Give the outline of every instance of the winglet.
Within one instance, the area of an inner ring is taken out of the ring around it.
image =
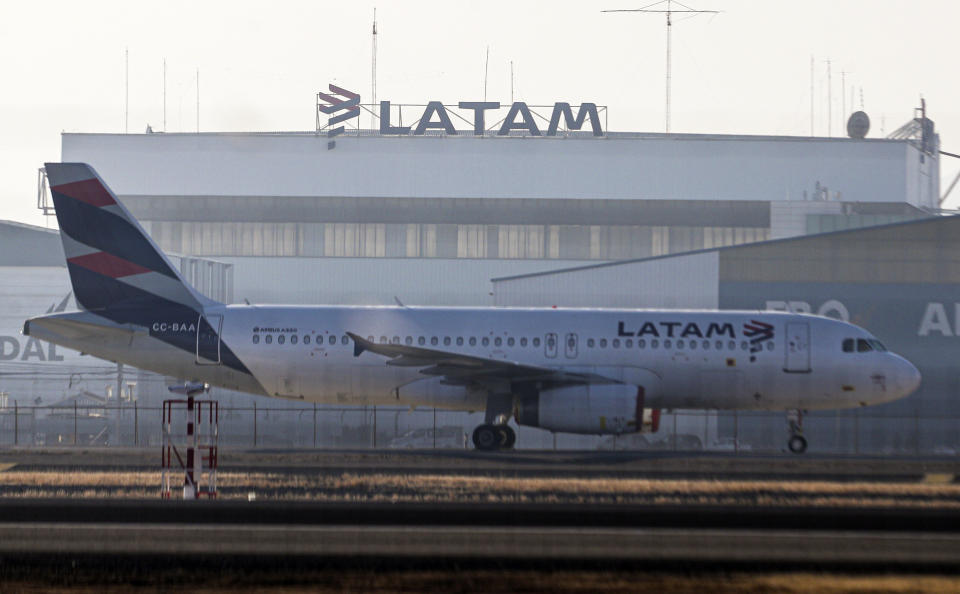
[[[354,357],[358,357],[367,350],[363,343],[365,342],[362,338],[348,331],[347,334],[354,342]]]

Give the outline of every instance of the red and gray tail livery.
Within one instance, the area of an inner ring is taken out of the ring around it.
[[[205,297],[188,284],[94,170],[85,163],[47,163],[45,167],[57,215],[70,278],[78,305],[89,313],[122,325],[139,327],[154,338],[195,356],[246,373],[250,372],[229,347],[219,339],[220,326],[215,327],[208,321],[207,310],[224,306]],[[210,353],[203,350],[204,338],[213,336],[216,347]],[[170,325],[180,331],[167,331]],[[174,321],[178,324],[167,324],[162,321]],[[29,320],[24,333],[29,333]]]
[[[61,231],[61,236],[70,276],[77,302],[82,308],[93,312],[115,308],[136,308],[177,305],[199,312],[211,302],[188,285],[134,218],[91,167],[84,163],[47,163],[45,167]]]

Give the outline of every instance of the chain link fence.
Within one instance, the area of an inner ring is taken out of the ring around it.
[[[453,412],[436,409],[415,409],[394,407],[262,406],[255,404],[247,406],[220,406],[219,439],[220,447],[295,449],[464,449],[472,447],[470,436],[474,428],[483,423],[484,413]],[[786,451],[788,427],[785,413],[677,411],[662,414],[659,432],[616,436],[587,436],[553,433],[535,428],[517,427],[517,448],[533,450],[605,450],[706,451],[744,453],[777,453]],[[161,443],[161,407],[132,404],[120,406],[21,406],[15,403],[0,408],[0,446],[35,447],[159,447]],[[863,410],[805,414],[803,426],[810,453],[858,455],[929,455],[952,456],[960,455],[960,417],[887,417],[864,414]]]

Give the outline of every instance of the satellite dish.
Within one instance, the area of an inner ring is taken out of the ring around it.
[[[856,111],[849,117],[847,124],[847,132],[849,137],[855,139],[863,139],[869,131],[870,125],[870,120],[867,114],[862,111]]]

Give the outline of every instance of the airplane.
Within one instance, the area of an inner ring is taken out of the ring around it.
[[[867,330],[835,319],[787,312],[480,307],[332,306],[228,305],[209,299],[190,286],[91,166],[83,163],[47,163],[46,170],[78,311],[45,314],[25,321],[22,333],[97,357],[193,382],[270,397],[344,405],[391,405],[485,412],[485,421],[473,431],[473,444],[480,450],[511,449],[517,437],[509,421],[554,432],[606,435],[657,431],[661,409],[698,409],[786,411],[789,421],[788,449],[799,454],[808,448],[801,428],[803,411],[869,406],[905,397],[918,387],[922,378],[914,364],[891,352]]]

